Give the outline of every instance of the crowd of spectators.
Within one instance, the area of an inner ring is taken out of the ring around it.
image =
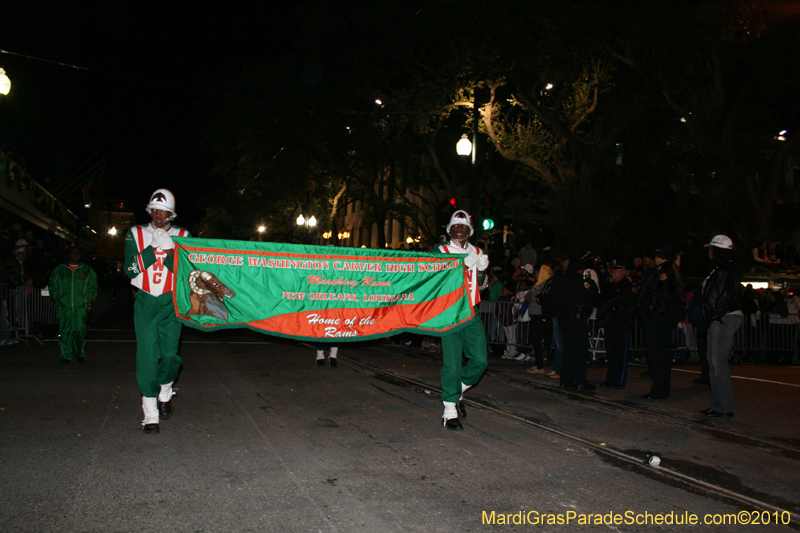
[[[546,288],[546,280],[566,272],[565,261],[556,256],[551,232],[545,228],[532,232],[520,229],[515,232],[507,227],[477,244],[486,250],[491,259],[489,288],[482,293],[483,313],[491,355],[536,364],[529,372],[545,373],[543,359],[555,365],[547,374],[558,378],[559,369],[555,358],[559,342],[553,342],[553,331],[548,309],[540,303],[539,293]],[[759,363],[791,364],[795,355],[800,321],[800,296],[787,287],[779,290],[756,289],[751,285],[742,285],[741,307],[745,317],[741,345],[747,352],[749,360]],[[780,246],[761,242],[747,248],[739,262],[742,269],[758,271],[763,268],[792,275],[800,275],[800,253],[797,246]],[[699,325],[691,320],[692,298],[701,288],[703,277],[682,279],[689,312],[681,322],[674,347],[675,358],[686,359],[698,348],[697,329]],[[604,290],[611,282],[610,262],[587,251],[580,257],[600,290],[599,304],[603,299]],[[624,263],[629,266],[629,278],[638,292],[656,267],[654,251],[646,251],[640,256]],[[702,359],[704,371],[697,383],[707,383],[707,363]],[[673,267],[680,275],[680,253]],[[704,354],[700,345],[701,360]]]

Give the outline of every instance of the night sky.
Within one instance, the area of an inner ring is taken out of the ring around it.
[[[192,181],[207,174],[208,161],[198,142],[198,134],[204,123],[199,102],[214,102],[207,92],[219,92],[226,76],[254,57],[268,61],[290,42],[294,16],[290,4],[263,2],[241,10],[227,3],[210,10],[188,3],[176,8],[168,3],[96,2],[79,7],[80,3],[47,4],[47,8],[30,5],[4,8],[0,49],[48,61],[42,61],[0,53],[0,63],[13,83],[10,95],[0,98],[0,138],[16,159],[24,161],[30,174],[47,188],[56,188],[94,154],[105,160],[105,198],[129,200],[140,218],[149,193],[160,186],[174,189],[177,197],[178,224],[191,227],[202,215],[195,204],[209,193],[192,188]],[[79,70],[50,62],[81,66],[89,70]]]

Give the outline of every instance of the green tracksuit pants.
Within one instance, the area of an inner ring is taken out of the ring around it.
[[[82,358],[85,357],[85,345],[87,333],[87,324],[89,311],[84,308],[72,309],[60,305],[56,307],[56,312],[59,324],[61,359],[70,360],[74,357]]]
[[[182,325],[175,316],[171,292],[157,297],[140,290],[137,295],[135,304],[134,321],[137,342],[136,363],[136,375],[141,394],[150,398],[157,397],[160,391],[160,385],[173,382],[177,377],[182,361],[177,352]]]
[[[442,400],[448,402],[458,402],[462,394],[462,383],[468,386],[473,386],[478,382],[488,366],[487,359],[487,348],[484,327],[476,308],[475,317],[462,329],[455,333],[441,337],[443,357],[443,364],[441,372]],[[467,359],[467,365],[462,368],[462,353]]]

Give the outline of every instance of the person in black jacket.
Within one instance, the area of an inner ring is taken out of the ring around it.
[[[661,244],[655,250],[656,269],[643,285],[640,292],[638,304],[640,313],[644,321],[646,344],[652,384],[650,392],[642,397],[649,400],[664,399],[669,398],[671,393],[671,377],[672,355],[670,349],[672,331],[686,315],[686,304],[682,281],[673,264],[679,252],[671,245]]]
[[[703,415],[711,417],[734,416],[734,398],[729,363],[735,333],[742,326],[743,314],[740,303],[741,295],[741,272],[733,260],[733,241],[725,235],[717,235],[706,245],[709,249],[712,271],[703,283],[702,300],[704,321],[702,327],[707,330],[709,373],[711,392],[710,408],[700,411]]]
[[[597,310],[597,327],[603,329],[608,368],[606,379],[600,386],[617,389],[624,389],[626,385],[628,344],[630,335],[633,331],[637,307],[637,292],[630,278],[630,272],[628,264],[620,261],[612,261],[609,268],[612,283],[608,284],[603,290],[602,301]]]
[[[560,377],[562,388],[593,391],[596,387],[587,381],[588,340],[588,319],[592,312],[599,289],[581,256],[570,258],[568,265],[568,272],[561,276],[554,277],[548,297],[554,304],[553,314],[558,320],[558,325],[563,336],[564,344]]]

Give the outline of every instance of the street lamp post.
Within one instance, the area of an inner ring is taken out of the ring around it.
[[[467,134],[462,134],[461,140],[457,141],[456,150],[459,156],[471,156],[470,195],[469,193],[470,203],[470,207],[473,217],[476,216],[475,212],[478,208],[477,179],[477,160],[476,156],[477,150],[478,128],[480,117],[480,112],[477,100],[477,89],[476,87],[473,99],[473,120],[472,141],[468,138]]]

